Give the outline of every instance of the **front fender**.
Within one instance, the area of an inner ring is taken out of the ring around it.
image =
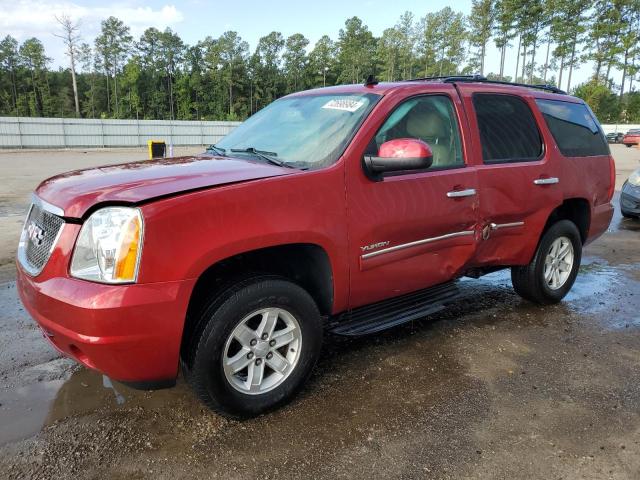
[[[143,283],[197,278],[211,266],[229,257],[264,248],[289,244],[313,244],[322,248],[329,257],[334,279],[334,301],[336,305],[345,305],[348,292],[347,228],[342,166],[335,166],[328,169],[260,180],[244,184],[230,185],[160,200],[142,206],[145,223],[144,244],[139,279]]]

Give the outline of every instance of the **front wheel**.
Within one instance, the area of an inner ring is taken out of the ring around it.
[[[189,380],[201,400],[211,408],[223,414],[238,417],[254,416],[277,407],[291,398],[309,376],[320,354],[322,338],[322,328],[320,314],[314,301],[306,291],[297,285],[280,277],[259,277],[239,283],[211,300],[210,306],[203,314],[202,322],[205,326],[195,349],[191,354],[191,366],[188,373]]]
[[[553,225],[545,232],[540,241],[533,259],[529,265],[513,267],[511,271],[512,283],[515,290],[520,296],[535,303],[543,305],[557,303],[562,300],[572,287],[579,270],[581,260],[582,242],[579,232],[575,224],[568,220],[561,220]]]

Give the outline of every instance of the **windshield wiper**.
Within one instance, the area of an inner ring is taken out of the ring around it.
[[[231,152],[236,153],[247,153],[263,159],[270,163],[281,167],[290,168],[298,168],[294,166],[276,158],[278,153],[258,150],[253,147],[249,147],[242,149],[231,149]]]
[[[206,150],[207,151],[212,151],[220,155],[225,156],[227,150],[221,147],[217,147],[215,144],[211,144],[213,145],[208,146]]]

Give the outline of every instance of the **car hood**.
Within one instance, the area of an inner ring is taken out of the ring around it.
[[[210,156],[204,155],[137,162],[78,170],[52,177],[42,182],[36,190],[36,195],[45,201],[62,209],[65,217],[80,218],[91,207],[100,203],[139,203],[151,199],[204,188],[295,173],[299,171],[273,165],[225,157]]]

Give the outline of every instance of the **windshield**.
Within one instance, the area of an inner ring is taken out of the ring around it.
[[[267,153],[278,160],[292,166],[311,169],[321,168],[332,164],[340,157],[356,131],[381,96],[369,93],[365,94],[327,94],[286,97],[276,101],[255,114],[215,145],[217,150],[235,156],[249,156],[263,161],[264,156],[256,155],[255,152]]]

